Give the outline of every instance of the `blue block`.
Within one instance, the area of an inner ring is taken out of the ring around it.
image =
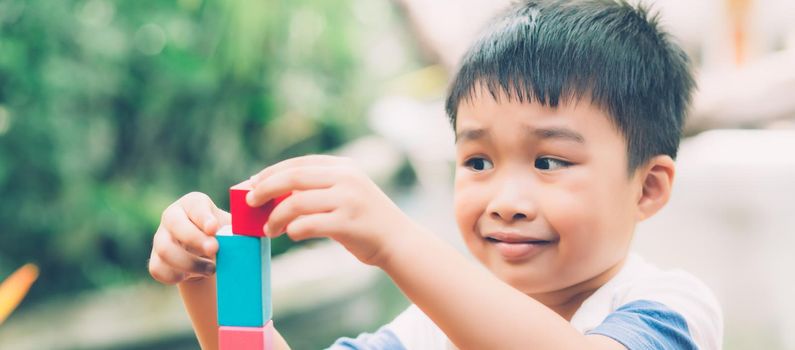
[[[272,313],[270,287],[270,239],[264,238],[236,235],[231,235],[231,228],[227,226],[218,231],[217,237],[219,244],[216,265],[216,281],[218,316],[219,326],[254,327],[262,327],[270,320]]]

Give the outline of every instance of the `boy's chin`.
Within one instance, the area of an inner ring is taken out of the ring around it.
[[[546,271],[539,271],[531,268],[508,265],[503,262],[498,262],[491,264],[485,264],[487,268],[501,280],[527,295],[548,293],[554,291],[556,282],[560,283]]]

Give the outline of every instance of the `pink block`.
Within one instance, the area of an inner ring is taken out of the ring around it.
[[[289,194],[281,196],[269,201],[262,206],[253,208],[246,203],[246,195],[252,188],[250,181],[247,180],[230,188],[230,210],[232,218],[232,230],[233,234],[259,237],[264,237],[264,232],[263,228],[275,206],[286,198]]]
[[[264,327],[237,327],[223,326],[219,327],[219,350],[273,350],[273,324],[270,320]]]

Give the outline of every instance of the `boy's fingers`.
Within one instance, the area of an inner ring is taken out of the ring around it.
[[[289,223],[286,229],[287,234],[292,240],[299,241],[312,238],[327,237],[334,234],[339,227],[336,223],[338,218],[337,212],[328,212],[301,216]]]
[[[230,213],[220,209],[216,207],[215,211],[216,215],[216,216],[219,220],[219,225],[218,229],[226,225],[231,225],[231,215]],[[217,233],[217,228],[216,231]]]
[[[213,235],[220,228],[222,223],[219,221],[218,214],[219,210],[207,195],[199,192],[191,192],[183,197],[181,201],[181,205],[189,218],[200,230],[209,235]]]
[[[207,256],[209,256],[213,253],[206,250],[205,245],[209,245],[208,240],[212,239],[191,221],[183,208],[178,206],[170,210],[163,220],[163,225],[170,234],[176,240],[187,249]]]
[[[155,253],[159,260],[169,267],[181,273],[198,273],[204,275],[210,275],[215,272],[215,263],[209,259],[200,257],[189,252],[175,242],[168,236],[168,235],[164,234],[155,237],[157,248]]]
[[[150,257],[148,268],[150,275],[157,281],[164,284],[173,284],[177,283],[181,281],[185,278],[185,274],[177,271],[169,267],[164,263],[162,261],[158,255],[153,251]]]
[[[342,157],[327,155],[308,155],[289,159],[277,163],[267,167],[255,175],[251,176],[250,180],[253,186],[255,186],[264,179],[274,174],[290,168],[308,166],[333,166],[345,164],[353,164],[351,159]]]
[[[315,166],[305,166],[307,167],[292,168],[276,173],[269,177],[263,180],[250,191],[246,198],[247,204],[252,207],[257,207],[278,196],[293,191],[301,191],[326,188],[330,187],[336,183],[336,175],[335,168],[331,167]]]
[[[276,235],[282,233],[287,225],[299,216],[321,213],[332,211],[337,207],[336,199],[331,197],[330,191],[324,190],[311,190],[307,191],[295,192],[277,205],[271,214],[266,225],[266,233]]]

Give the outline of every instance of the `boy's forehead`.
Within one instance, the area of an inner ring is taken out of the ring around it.
[[[482,139],[488,137],[500,137],[514,133],[544,140],[563,140],[585,145],[592,139],[601,139],[605,137],[616,138],[625,143],[624,137],[604,110],[592,103],[588,97],[569,101],[562,101],[555,107],[533,101],[529,102],[503,96],[493,96],[487,92],[483,94],[474,94],[460,104],[455,122],[456,143],[465,140]]]
[[[538,124],[565,124],[570,127],[575,127],[581,124],[589,124],[598,119],[612,123],[612,120],[603,109],[595,104],[587,97],[562,100],[555,105],[534,101],[523,100],[503,93],[493,95],[488,91],[471,94],[468,98],[462,100],[458,107],[455,128],[457,130],[463,127],[475,128],[483,124],[494,124],[513,123],[517,121]]]

